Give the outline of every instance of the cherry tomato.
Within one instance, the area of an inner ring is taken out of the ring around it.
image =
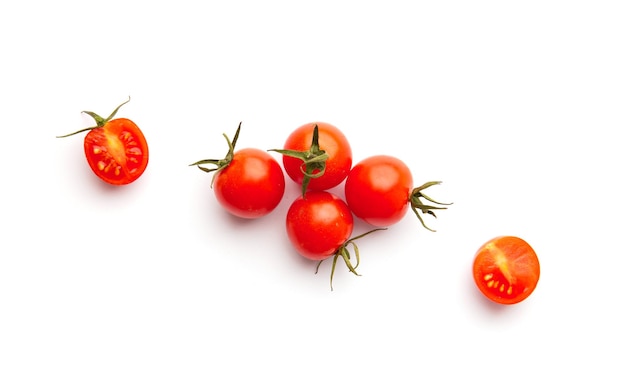
[[[383,230],[387,228],[377,228],[350,239],[354,226],[354,222],[352,214],[347,205],[342,199],[327,191],[309,191],[304,195],[300,195],[292,204],[287,212],[286,223],[286,229],[290,242],[299,254],[308,259],[318,261],[317,269],[323,261],[333,256],[330,278],[330,286],[333,291],[333,278],[338,258],[342,258],[349,271],[355,275],[359,275],[356,270],[360,262],[359,251],[355,241],[375,231]],[[353,265],[349,251],[350,246],[354,251],[356,261]]]
[[[540,267],[537,255],[533,249],[527,242],[520,238],[512,236],[502,236],[491,239],[484,244],[477,251],[473,266],[473,275],[475,282],[479,289],[488,299],[501,304],[513,304],[523,301],[533,292],[538,282],[540,274]]]
[[[332,256],[349,238],[353,230],[353,216],[345,202],[334,194],[326,191],[308,191],[305,196],[300,195],[291,205],[286,215],[286,230],[290,241],[300,255],[311,260],[323,260]]]
[[[81,132],[88,131],[84,139],[84,150],[87,161],[93,172],[102,180],[113,185],[125,185],[133,182],[141,176],[147,167],[149,155],[147,142],[140,128],[131,120],[124,118],[113,119],[120,107],[130,101],[130,99],[120,105],[105,119],[92,112],[83,112],[94,118],[97,125],[60,137],[67,137]]]
[[[199,161],[193,164],[206,172],[215,172],[212,185],[216,198],[222,207],[235,216],[250,219],[258,218],[268,214],[276,208],[282,199],[285,189],[285,178],[278,161],[265,151],[254,148],[245,148],[234,152],[241,125],[239,124],[233,143],[225,136],[229,146],[229,151],[224,159],[220,160],[211,159]],[[213,164],[215,168],[210,169],[200,166],[204,164]]]
[[[307,188],[311,190],[327,190],[340,184],[347,176],[352,164],[352,152],[350,144],[344,134],[336,126],[323,122],[312,122],[301,126],[294,130],[288,137],[284,145],[284,150],[272,150],[283,154],[283,166],[288,176],[297,183],[303,185],[303,195]]]
[[[265,151],[254,148],[244,148],[235,153],[230,164],[219,172],[215,177],[213,186],[216,198],[221,205],[234,215],[245,218],[255,218],[267,215],[277,207],[281,200],[285,189],[285,179],[279,163]]]
[[[346,201],[354,215],[374,226],[383,227],[395,224],[405,216],[410,206],[424,226],[428,229],[419,213],[424,213],[434,216],[434,209],[445,209],[444,204],[437,202],[422,193],[424,189],[441,182],[429,182],[413,190],[413,178],[410,170],[406,164],[398,158],[387,155],[378,155],[366,158],[355,165],[351,170],[344,185]],[[438,205],[438,206],[427,205],[422,202],[421,197]]]

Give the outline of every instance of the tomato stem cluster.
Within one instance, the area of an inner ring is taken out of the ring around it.
[[[327,153],[324,150],[320,149],[319,142],[319,129],[317,124],[316,124],[313,131],[312,142],[309,150],[303,151],[283,149],[273,149],[269,150],[294,158],[301,159],[303,163],[301,170],[304,176],[302,183],[302,195],[305,195],[309,183],[311,179],[320,177],[324,175],[326,168],[326,162],[329,157]]]
[[[432,182],[427,182],[420,186],[412,190],[409,199],[411,206],[411,208],[423,226],[425,228],[433,232],[436,232],[426,225],[420,213],[424,214],[428,214],[436,218],[435,210],[440,210],[447,209],[446,205],[450,205],[453,203],[445,203],[439,202],[424,194],[422,191],[430,186],[441,184],[441,181],[430,181]],[[422,198],[432,203],[436,204],[436,206],[424,204],[420,198]]]
[[[360,256],[359,252],[358,247],[354,241],[376,231],[382,230],[386,230],[388,228],[377,228],[354,237],[348,240],[338,248],[334,254],[332,255],[333,259],[331,269],[330,279],[330,283],[331,291],[333,290],[333,280],[337,262],[339,257],[343,259],[346,265],[350,272],[357,276],[361,276],[356,270],[356,269],[360,263]],[[356,264],[353,265],[350,257],[350,253],[348,249],[349,244],[353,247],[355,255]],[[315,273],[317,274],[319,270],[320,265],[325,260],[320,260],[317,265]]]
[[[241,125],[240,121],[232,142],[230,140],[226,134],[223,135],[227,142],[229,148],[226,156],[222,159],[207,159],[198,161],[189,165],[190,166],[197,166],[201,170],[208,173],[215,172],[212,179],[211,186],[212,186],[216,174],[221,170],[226,167],[232,162],[234,155],[236,142],[237,142],[240,131]],[[201,166],[206,165],[209,164],[215,166],[214,168],[209,168]]]
[[[128,100],[117,106],[114,110],[107,118],[103,118],[97,114],[93,112],[89,111],[84,111],[82,112],[92,117],[96,122],[96,126],[89,127],[76,131],[72,133],[60,136],[57,136],[57,138],[63,138],[67,137],[98,128],[102,127],[108,122],[113,119],[121,107],[130,101],[130,95]]]

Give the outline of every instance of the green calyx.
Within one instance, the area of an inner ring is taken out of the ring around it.
[[[117,106],[114,110],[107,118],[103,118],[97,114],[93,112],[89,111],[84,111],[82,112],[92,117],[96,122],[96,126],[85,128],[72,133],[60,136],[57,136],[57,138],[63,138],[67,137],[87,131],[102,127],[108,122],[113,119],[121,107],[130,101],[130,95],[128,100]]]
[[[226,134],[223,135],[227,142],[229,148],[226,156],[222,159],[207,159],[198,161],[189,165],[190,166],[197,166],[201,170],[207,173],[214,172],[213,178],[211,183],[211,187],[213,186],[213,182],[217,173],[229,165],[233,159],[234,155],[235,147],[240,131],[241,125],[241,121],[239,124],[232,142],[230,140]],[[208,168],[201,165],[210,165],[215,166],[212,168]]]
[[[361,276],[356,270],[356,269],[360,263],[360,256],[358,247],[355,242],[356,240],[372,233],[376,231],[385,230],[388,228],[376,228],[348,240],[336,250],[336,252],[332,255],[333,259],[331,269],[330,279],[330,283],[331,291],[333,290],[333,279],[338,259],[341,257],[346,265],[350,272],[357,276]],[[350,253],[348,249],[348,245],[351,245],[353,247],[355,256],[356,263],[353,265],[350,257]],[[315,273],[317,273],[321,264],[324,260],[320,260],[317,265]]]
[[[317,123],[314,127],[312,141],[310,148],[306,151],[302,151],[282,149],[274,149],[270,150],[284,155],[302,160],[303,163],[300,169],[304,176],[302,183],[302,194],[304,197],[305,194],[311,179],[318,178],[324,175],[326,167],[326,160],[328,159],[328,155],[325,151],[320,149],[319,142],[319,129]]]
[[[427,214],[436,218],[435,210],[443,210],[448,208],[444,207],[453,204],[451,203],[445,203],[439,202],[424,194],[422,191],[431,186],[441,184],[441,181],[430,181],[432,182],[427,182],[417,188],[413,189],[409,197],[411,208],[423,226],[425,228],[435,233],[435,231],[427,226],[424,221],[422,216],[420,214]],[[429,202],[430,202],[436,205],[430,205],[426,204],[421,200],[422,198]]]

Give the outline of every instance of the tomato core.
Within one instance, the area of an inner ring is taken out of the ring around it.
[[[102,127],[93,129],[85,136],[84,149],[89,166],[97,176],[106,182],[115,185],[121,185],[128,184],[134,181],[145,171],[148,161],[148,147],[144,136],[137,126],[128,119],[120,118],[108,122]]]
[[[502,236],[490,240],[481,246],[476,254],[473,266],[473,274],[475,282],[480,291],[489,299],[495,302],[503,304],[514,304],[524,300],[535,290],[540,274],[540,267],[537,255],[533,249],[527,242],[520,238],[512,236]]]

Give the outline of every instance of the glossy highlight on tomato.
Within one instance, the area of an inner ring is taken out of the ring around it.
[[[113,119],[120,107],[129,102],[131,98],[117,107],[108,118],[103,118],[93,112],[83,111],[95,120],[97,125],[61,137],[67,137],[81,132],[88,131],[84,139],[84,151],[88,164],[95,175],[105,182],[116,186],[129,184],[138,179],[144,172],[148,165],[149,153],[147,142],[141,130],[132,120],[125,118]]]
[[[499,236],[488,241],[479,248],[476,254],[473,265],[473,277],[478,288],[489,300],[502,304],[515,304],[524,300],[535,290],[540,274],[540,266],[538,258],[533,248],[521,238],[513,236]]]

